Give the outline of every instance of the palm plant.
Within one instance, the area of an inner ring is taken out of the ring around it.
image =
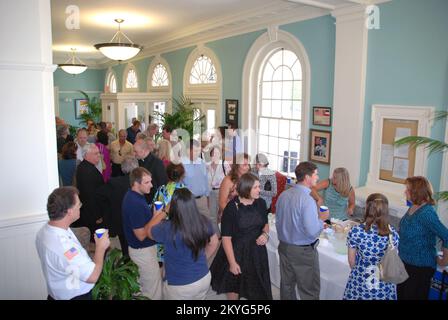
[[[194,123],[198,120],[201,124],[201,128],[204,128],[205,117],[199,108],[195,108],[195,104],[190,100],[192,99],[188,97],[182,96],[178,99],[174,99],[175,110],[172,114],[166,113],[162,113],[155,111],[154,114],[155,116],[160,118],[163,125],[168,125],[175,129],[181,128],[185,130],[189,133],[190,137],[193,137],[193,131]]]
[[[425,146],[425,148],[429,150],[429,154],[444,152],[448,151],[448,143],[430,138],[426,137],[416,136],[409,136],[399,139],[394,144],[398,146],[408,144],[412,147],[415,148],[419,146]],[[433,120],[439,120],[448,118],[448,111],[438,111],[435,116]],[[441,191],[436,194],[436,196],[439,200],[446,201],[448,200],[448,191]]]
[[[137,265],[128,258],[123,257],[121,250],[115,248],[108,253],[104,263],[102,273],[100,277],[92,291],[93,299],[98,300],[129,300],[134,299],[145,300],[147,298],[139,294],[140,288],[138,281],[139,274]]]
[[[102,112],[102,107],[101,100],[100,100],[96,97],[90,98],[87,93],[83,92],[85,91],[78,90],[88,101],[88,111],[82,114],[81,113],[82,121],[79,122],[87,125],[87,121],[90,120],[95,121],[93,122],[97,123],[100,121]]]

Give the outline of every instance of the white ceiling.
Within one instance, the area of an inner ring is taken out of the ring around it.
[[[77,56],[90,65],[104,66],[109,61],[92,46],[97,43],[109,42],[117,29],[117,25],[113,20],[118,17],[126,20],[122,25],[122,30],[133,42],[144,46],[145,50],[138,56],[154,54],[170,45],[175,49],[183,41],[188,46],[186,39],[194,37],[198,40],[212,37],[219,34],[226,36],[259,29],[261,25],[266,26],[273,23],[299,21],[301,17],[316,16],[327,14],[334,8],[339,8],[368,0],[231,0],[130,0],[126,3],[122,0],[51,0],[54,63],[60,63],[67,60],[71,46],[77,49]],[[65,8],[73,4],[80,9],[80,29],[71,30],[66,27],[66,21],[70,17]]]

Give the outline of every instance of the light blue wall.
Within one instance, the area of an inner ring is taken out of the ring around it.
[[[329,15],[309,20],[281,26],[280,29],[290,32],[300,40],[306,49],[310,61],[311,69],[311,83],[310,88],[311,90],[309,119],[307,119],[310,129],[317,129],[327,131],[331,131],[332,127],[312,126],[312,106],[324,106],[333,107],[333,101],[334,73],[335,49],[335,19]],[[329,165],[315,163],[319,166],[318,167],[319,174],[321,179],[325,179],[329,177]]]
[[[172,83],[172,93],[174,99],[178,99],[183,93],[183,77],[185,65],[189,55],[194,49],[194,47],[188,47],[190,48],[185,48],[171,52],[165,53],[161,55],[166,60],[169,65],[171,71]]]
[[[382,104],[420,106],[432,106],[439,110],[447,110],[448,102],[448,0],[395,0],[394,1],[380,5],[380,30],[369,30],[366,98],[360,182],[364,184],[367,178],[370,154],[371,130],[371,124],[370,120],[372,104]],[[439,189],[442,158],[440,154],[431,156],[428,160],[428,177],[435,189]],[[444,121],[437,121],[432,129],[431,137],[440,140],[444,140]]]
[[[226,99],[235,99],[239,101],[239,126],[241,126],[242,107],[246,107],[241,105],[242,101],[242,73],[246,56],[252,45],[259,36],[265,32],[265,30],[259,31],[227,38],[207,43],[206,46],[213,50],[217,56],[221,64],[223,84],[222,89],[222,102],[224,104]],[[217,125],[225,125],[225,110],[223,104],[221,107],[221,116],[223,120],[223,123]]]
[[[54,73],[54,85],[59,88],[59,105],[60,117],[64,119],[69,124],[73,126],[80,126],[79,120],[75,119],[75,99],[81,99],[85,97],[81,93],[77,92],[78,90],[85,91],[92,91],[96,93],[88,93],[89,97],[99,97],[100,93],[103,92],[104,88],[105,70],[92,69],[88,69],[84,72],[78,75],[71,75],[58,68]]]

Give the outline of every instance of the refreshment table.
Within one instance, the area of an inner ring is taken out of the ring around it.
[[[345,288],[350,272],[347,255],[336,253],[332,244],[326,239],[321,237],[318,247],[320,271],[321,282],[320,299],[323,300],[340,300],[342,299]],[[280,289],[280,274],[279,257],[277,248],[279,243],[277,235],[277,231],[273,219],[270,219],[270,237],[267,246],[271,283]]]

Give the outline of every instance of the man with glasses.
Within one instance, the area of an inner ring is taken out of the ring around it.
[[[73,187],[62,187],[54,190],[48,198],[47,205],[47,209],[50,221],[41,228],[36,237],[36,246],[41,263],[44,276],[46,280],[48,292],[47,300],[88,300],[92,299],[91,291],[99,278],[102,270],[105,253],[110,244],[108,232],[104,233],[101,238],[95,237],[96,251],[95,249],[94,261],[92,261],[86,251],[82,246],[70,228],[71,224],[79,219],[82,205],[78,196],[78,190]]]

